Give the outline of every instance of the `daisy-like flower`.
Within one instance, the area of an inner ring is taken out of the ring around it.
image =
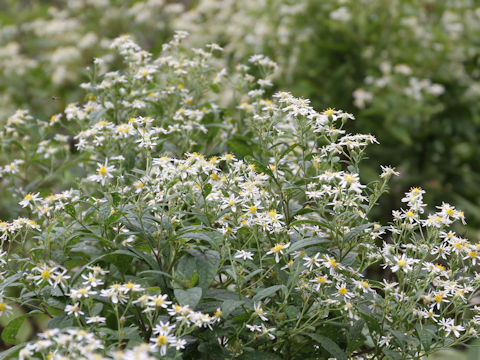
[[[263,304],[260,302],[254,304],[254,310],[257,315],[264,321],[268,321],[268,319],[266,316],[267,313],[263,310],[261,306]]]
[[[355,286],[355,288],[360,290],[364,293],[370,292],[374,291],[371,288],[370,284],[365,280],[354,280]]]
[[[347,299],[349,299],[353,297],[353,295],[348,289],[346,283],[339,283],[341,284],[336,284],[337,294],[337,296],[342,296]]]
[[[143,288],[138,284],[132,283],[134,282],[129,281],[128,283],[122,285],[122,291],[125,293],[131,293],[143,291]]]
[[[161,321],[153,328],[153,333],[156,334],[170,334],[170,333],[174,328],[175,330],[175,325],[173,325],[168,322],[165,323]]]
[[[112,172],[115,171],[115,167],[111,165],[109,167],[108,163],[108,159],[106,159],[104,164],[100,163],[97,163],[97,170],[96,174],[92,175],[91,175],[87,178],[89,181],[93,181],[101,183],[102,186],[104,186],[107,179],[112,178],[113,178],[113,176]]]
[[[320,265],[320,260],[319,258],[320,254],[318,253],[316,253],[314,257],[307,257],[309,256],[303,257],[304,262],[305,261],[304,265],[308,270],[312,270],[314,266],[317,267],[321,266]]]
[[[326,254],[322,260],[322,265],[328,269],[330,270],[330,274],[334,274],[336,270],[341,269],[341,267],[339,263],[333,258],[327,255]]]
[[[161,333],[154,337],[149,340],[154,343],[152,345],[152,350],[155,350],[154,351],[158,349],[160,350],[160,354],[161,356],[165,356],[166,355],[167,347],[170,343],[176,343],[176,338],[173,336],[166,333]]]
[[[314,291],[319,291],[322,286],[326,284],[331,283],[330,279],[329,281],[326,275],[320,275],[310,280],[310,282],[314,283],[313,288],[316,290]]]
[[[87,287],[84,287],[76,289],[72,289],[70,292],[70,298],[75,301],[75,300],[83,298],[87,298],[93,295],[97,294],[97,292],[92,290],[90,286],[85,286]]]
[[[3,293],[0,293],[0,316],[7,315],[11,313],[12,311],[12,307],[6,303],[5,302],[3,298]]]
[[[470,249],[467,251],[467,255],[462,259],[466,260],[469,259],[472,261],[472,265],[475,266],[480,254],[479,253],[476,249]]]
[[[109,298],[112,303],[115,304],[127,302],[126,301],[127,298],[123,291],[122,285],[118,284],[113,284],[107,289],[102,289],[100,293],[101,296]]]
[[[44,265],[38,266],[33,268],[32,270],[40,274],[33,276],[33,279],[37,281],[36,284],[39,285],[43,282],[47,282],[51,285],[53,285],[55,274],[57,267],[52,267],[46,264],[42,264]]]
[[[104,324],[106,322],[106,318],[104,317],[98,316],[95,316],[91,317],[87,317],[86,319],[86,323],[89,324],[96,323],[100,323]]]
[[[95,274],[91,272],[87,276],[86,274],[82,274],[82,277],[85,281],[81,284],[86,285],[88,285],[92,287],[96,287],[100,285],[103,285],[103,281],[102,280],[97,278]]]
[[[184,349],[187,342],[183,339],[178,339],[178,338],[174,340],[176,341],[171,341],[170,344],[171,346],[175,347],[176,351]]]
[[[156,309],[163,308],[167,308],[172,302],[167,300],[167,295],[153,295],[155,296],[150,296],[147,305],[151,308]]]
[[[405,271],[403,272],[407,273],[412,270],[412,265],[420,261],[416,259],[409,258],[404,254],[403,253],[401,257],[397,256],[394,256],[394,262],[393,260],[394,265],[391,269],[392,272],[396,272],[400,270]]]
[[[35,207],[35,203],[40,199],[39,194],[40,193],[34,193],[36,194],[31,193],[27,193],[22,201],[19,202],[19,203],[23,208],[28,207],[31,209],[32,209]]]
[[[442,318],[439,322],[445,332],[447,337],[451,334],[452,332],[456,338],[460,337],[460,332],[465,330],[464,326],[456,325],[454,323],[454,319],[448,318]]]
[[[84,312],[82,312],[78,302],[73,305],[68,305],[65,307],[65,311],[68,315],[72,315],[72,314],[76,317],[78,317],[80,315],[84,315]]]
[[[243,250],[238,250],[235,255],[235,258],[246,260],[253,260],[253,252],[251,252]]]
[[[275,260],[278,264],[279,260],[279,256],[280,254],[282,255],[284,254],[284,250],[290,246],[290,243],[285,244],[281,243],[278,243],[266,253],[267,255],[271,254],[275,254]]]

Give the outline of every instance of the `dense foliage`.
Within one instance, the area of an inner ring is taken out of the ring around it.
[[[452,224],[466,221],[463,212],[444,202],[433,213],[426,214],[422,188],[412,188],[402,200],[406,207],[393,212],[393,220],[386,226],[368,219],[396,170],[382,165],[379,179],[365,186],[359,179],[359,166],[368,145],[378,143],[373,135],[348,134],[343,127],[355,117],[339,110],[315,111],[306,99],[296,98],[286,91],[267,96],[273,84],[268,78],[278,65],[264,55],[253,56],[233,73],[218,67],[214,58],[224,50],[217,43],[191,50],[181,45],[187,34],[179,31],[157,57],[139,47],[130,36],[118,37],[110,46],[124,59],[124,70],[107,71],[101,59],[95,59],[90,82],[82,84],[88,99],[84,104],[69,104],[63,112],[43,121],[22,110],[9,118],[5,137],[22,148],[21,157],[11,159],[2,171],[4,180],[17,185],[24,216],[0,224],[2,231],[0,314],[8,317],[16,303],[28,312],[11,320],[2,333],[3,342],[15,343],[19,327],[26,318],[48,315],[47,328],[32,341],[19,344],[3,353],[3,357],[66,359],[203,358],[278,359],[306,358],[369,359],[423,359],[432,352],[477,338],[480,309],[471,302],[480,287],[476,266],[480,247],[449,229]],[[70,188],[51,194],[37,190],[36,183],[69,166]],[[27,141],[33,129],[44,139],[40,142]],[[386,270],[382,279],[368,270],[379,266]],[[20,185],[29,180],[28,190]],[[69,147],[68,136],[75,140]]]
[[[478,270],[480,242],[468,239],[480,223],[477,144],[479,76],[477,68],[480,7],[473,1],[387,0],[272,1],[268,0],[205,0],[177,2],[162,0],[61,0],[53,2],[6,0],[0,4],[0,173],[0,347],[0,359],[192,359],[436,359],[441,350],[471,345],[478,336],[480,276]],[[466,208],[471,228],[466,232],[466,215],[452,203]]]

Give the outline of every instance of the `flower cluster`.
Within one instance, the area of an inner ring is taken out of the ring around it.
[[[476,271],[480,246],[457,234],[456,227],[465,221],[464,213],[444,202],[429,216],[421,188],[412,188],[402,200],[407,207],[393,212],[393,220],[388,226],[369,220],[391,177],[398,174],[392,167],[381,167],[381,175],[374,182],[366,183],[359,168],[367,146],[378,143],[372,135],[351,134],[346,129],[354,115],[336,109],[316,111],[308,101],[283,91],[269,96],[270,75],[277,65],[266,56],[257,55],[230,74],[215,66],[215,53],[222,50],[215,43],[201,49],[187,50],[181,45],[187,35],[179,31],[156,58],[126,36],[115,39],[112,46],[126,62],[123,70],[95,72],[83,87],[88,93],[84,104],[70,104],[50,121],[37,120],[20,111],[12,117],[12,138],[19,139],[23,127],[39,126],[46,141],[38,146],[44,149],[55,144],[61,124],[68,128],[73,150],[58,140],[62,150],[45,152],[50,156],[24,157],[24,175],[33,167],[48,168],[47,175],[75,165],[65,176],[69,190],[36,188],[33,181],[13,194],[24,217],[1,223],[1,255],[0,316],[9,316],[15,306],[32,317],[44,312],[50,319],[46,331],[18,347],[20,358],[96,358],[103,359],[162,358],[215,356],[222,359],[248,355],[257,349],[268,356],[291,358],[293,348],[300,357],[423,359],[435,351],[477,338],[480,309],[473,303],[480,286],[480,277]],[[22,180],[13,175],[2,179],[12,186]],[[15,320],[7,325],[7,334],[18,330]],[[234,83],[235,91],[219,90]]]

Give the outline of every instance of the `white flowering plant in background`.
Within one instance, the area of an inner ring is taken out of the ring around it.
[[[0,221],[0,317],[10,320],[1,333],[2,342],[15,345],[0,354],[2,358],[39,359],[221,359],[228,358],[251,359],[424,359],[439,350],[467,343],[477,337],[480,309],[474,301],[480,287],[480,275],[476,272],[480,247],[451,228],[466,222],[464,213],[448,203],[439,204],[435,212],[428,213],[421,188],[411,188],[387,225],[369,220],[391,177],[398,175],[394,168],[378,164],[379,176],[373,183],[363,184],[359,168],[368,146],[380,146],[372,135],[346,133],[345,125],[355,119],[352,114],[331,108],[317,113],[307,99],[297,98],[287,92],[271,92],[271,76],[277,69],[276,63],[264,55],[255,55],[231,72],[217,65],[223,49],[217,43],[194,49],[181,45],[187,34],[179,31],[156,57],[141,48],[130,36],[118,37],[111,46],[125,62],[121,70],[101,69],[102,60],[95,60],[90,82],[83,84],[86,102],[70,104],[48,119],[36,119],[24,109],[11,116],[1,139],[8,158],[1,168],[2,179],[19,205],[19,217]],[[17,335],[24,320],[42,316],[49,319],[30,341],[18,342]],[[36,128],[43,141],[31,142],[27,136]],[[54,179],[65,175],[63,183],[46,185],[45,179]],[[39,179],[32,177],[32,169],[44,171]],[[22,152],[11,149],[20,145]]]
[[[373,160],[366,160],[363,164],[368,181],[373,180],[377,161],[396,164],[402,173],[384,206],[393,209],[396,199],[413,184],[428,186],[430,190],[427,196],[435,202],[454,201],[469,210],[471,230],[477,229],[480,222],[478,180],[476,175],[480,170],[477,159],[480,155],[477,139],[479,119],[478,97],[480,93],[479,48],[477,40],[480,35],[480,8],[478,2],[469,0],[323,0],[284,0],[280,1],[258,0],[200,0],[174,20],[174,26],[187,30],[192,34],[190,44],[199,44],[206,41],[215,41],[224,47],[233,63],[256,53],[262,53],[276,59],[280,67],[276,83],[300,96],[309,98],[317,108],[327,104],[355,113],[362,120],[349,126],[350,131],[374,133],[384,146],[370,149]]]

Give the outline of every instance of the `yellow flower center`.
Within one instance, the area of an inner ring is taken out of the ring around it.
[[[323,284],[324,284],[326,280],[325,277],[321,276],[320,276],[318,277],[317,277],[316,281],[318,282],[316,283]]]
[[[4,302],[0,302],[0,312],[5,311],[6,309],[6,304]]]
[[[339,290],[338,288],[338,294],[343,295],[344,295],[348,292],[347,288],[343,287],[342,286]]]
[[[330,116],[335,114],[335,110],[334,110],[330,108],[326,110],[322,113],[325,115]]]
[[[345,181],[350,184],[354,183],[356,180],[354,176],[349,174],[345,174],[344,177]]]
[[[408,263],[404,260],[402,259],[398,261],[397,264],[399,267],[404,268],[407,264]]]
[[[105,166],[103,166],[99,168],[98,171],[101,176],[106,176],[107,172],[107,170]]]
[[[42,279],[49,279],[51,275],[48,269],[46,269],[42,271],[41,275]]]
[[[471,251],[470,250],[469,255],[471,258],[475,258],[477,256],[477,252],[473,251]]]
[[[438,303],[440,303],[442,301],[443,297],[440,295],[436,295],[434,298],[434,300]]]
[[[272,252],[275,253],[277,253],[281,251],[282,249],[283,251],[284,245],[285,244],[279,244],[275,245],[272,249]]]
[[[257,207],[253,205],[249,207],[249,212],[253,214],[257,211]]]

